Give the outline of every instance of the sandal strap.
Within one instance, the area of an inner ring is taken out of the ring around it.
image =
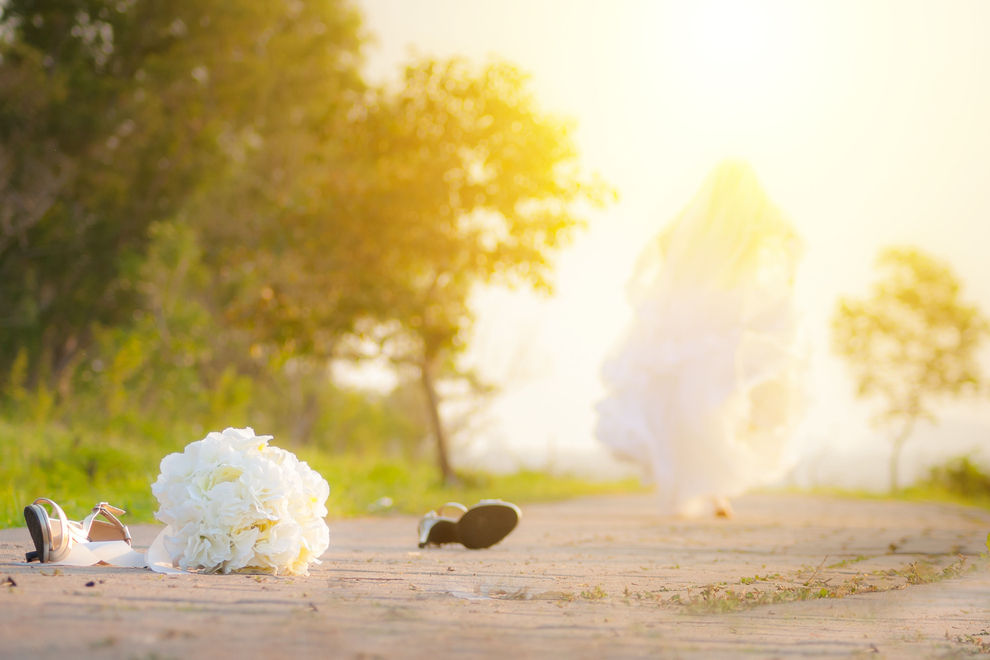
[[[454,515],[447,510],[452,509],[457,512],[456,518],[458,518],[469,510],[466,506],[457,502],[448,502],[436,509],[436,514],[441,517],[454,517]]]
[[[60,530],[57,548],[55,545],[53,530],[49,529],[50,540],[52,556],[57,557],[66,553],[77,539],[73,538],[76,527],[69,526],[71,522],[78,527],[78,524],[68,520],[66,515],[60,506],[55,502],[48,498],[36,498],[33,504],[47,503],[56,515],[60,523]]]
[[[126,514],[126,510],[120,508],[112,505],[106,502],[100,502],[93,510],[100,509],[106,511],[106,512],[114,515],[119,516]]]
[[[110,505],[106,502],[101,502],[93,507],[92,511],[84,520],[82,524],[82,529],[86,538],[89,538],[93,522],[97,516],[102,516],[121,531],[124,540],[128,545],[132,544],[131,536],[128,528],[116,516],[127,513],[123,509]]]

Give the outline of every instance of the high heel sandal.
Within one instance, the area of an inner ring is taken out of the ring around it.
[[[522,513],[516,505],[496,499],[485,499],[469,509],[460,503],[450,502],[437,510],[428,512],[421,520],[418,527],[420,549],[430,545],[441,545],[451,543],[459,543],[470,549],[488,548],[502,540],[516,527]]]
[[[39,561],[43,563],[57,562],[66,559],[75,544],[96,541],[117,541],[122,540],[131,546],[131,537],[128,528],[116,517],[126,512],[103,501],[96,505],[82,523],[69,520],[60,506],[49,498],[38,498],[24,509],[25,521],[36,549],[25,554],[26,562]],[[52,518],[44,507],[45,502],[49,505],[56,518]],[[102,516],[106,520],[98,520],[96,516]]]

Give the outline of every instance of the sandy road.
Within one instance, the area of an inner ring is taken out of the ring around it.
[[[990,512],[942,505],[847,500],[805,496],[751,495],[737,501],[733,520],[683,520],[658,516],[649,496],[606,497],[524,507],[523,522],[504,542],[488,550],[470,551],[458,547],[418,550],[415,541],[416,517],[388,516],[331,522],[332,547],[308,577],[161,575],[136,569],[31,567],[16,564],[30,540],[23,529],[0,530],[0,657],[60,658],[311,657],[544,657],[555,654],[577,657],[791,657],[795,656],[958,657],[990,651],[990,572],[985,555]],[[156,527],[134,526],[135,545],[149,544]]]

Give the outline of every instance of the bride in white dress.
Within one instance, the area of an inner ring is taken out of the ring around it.
[[[796,322],[792,299],[794,273],[802,246],[792,227],[765,196],[752,170],[742,162],[720,164],[685,210],[651,242],[640,258],[629,286],[634,319],[618,351],[605,363],[602,373],[608,396],[598,404],[597,438],[616,453],[640,464],[670,510],[693,516],[713,504],[716,515],[730,515],[728,498],[779,477],[787,467],[788,441],[800,408],[799,373],[801,362],[795,347]]]

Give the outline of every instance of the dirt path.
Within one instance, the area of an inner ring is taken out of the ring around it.
[[[309,577],[161,575],[135,569],[30,567],[16,564],[30,540],[23,529],[0,530],[0,657],[62,658],[309,657],[541,657],[728,656],[963,656],[990,651],[990,573],[985,555],[990,512],[948,506],[791,496],[752,495],[736,501],[734,519],[690,521],[658,517],[648,496],[598,498],[524,507],[522,524],[503,543],[483,552],[454,547],[417,550],[415,540],[416,517],[394,516],[331,522],[332,547]],[[133,526],[136,545],[147,544],[157,531],[153,526]]]

